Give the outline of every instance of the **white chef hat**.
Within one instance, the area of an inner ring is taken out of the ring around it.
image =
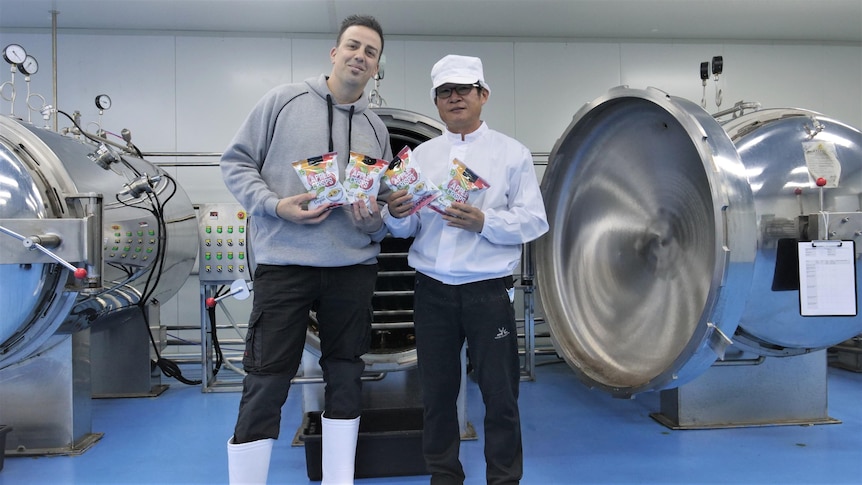
[[[432,87],[430,92],[432,103],[436,97],[436,88],[448,83],[457,84],[472,84],[477,83],[490,93],[490,88],[484,79],[482,63],[481,59],[474,57],[455,55],[448,55],[440,59],[431,69]]]

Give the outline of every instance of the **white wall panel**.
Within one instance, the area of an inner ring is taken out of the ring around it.
[[[300,39],[293,40],[292,47],[293,65],[291,65],[293,82],[301,82],[308,78],[331,73],[332,65],[330,58],[330,52],[334,44],[334,39]]]
[[[141,151],[170,151],[176,148],[176,97],[174,64],[175,60],[175,41],[173,37],[155,35],[149,36],[61,35],[58,40],[58,96],[60,109],[70,114],[75,110],[80,110],[86,130],[95,131],[89,124],[98,120],[98,111],[94,103],[95,96],[104,92],[112,98],[112,106],[102,116],[102,127],[109,132],[119,134],[124,127],[131,131],[132,140]],[[69,126],[68,120],[61,118],[59,126]],[[113,137],[114,141],[123,141]]]
[[[31,105],[38,108],[43,102],[34,95],[39,94],[50,104],[70,115],[80,111],[83,128],[94,133],[99,122],[107,132],[119,135],[123,127],[131,130],[133,141],[144,151],[173,150],[175,139],[174,38],[169,36],[119,36],[58,34],[57,61],[57,101],[53,96],[53,61],[52,40],[49,34],[0,34],[0,44],[18,43],[39,61],[39,71],[30,79]],[[28,113],[25,102],[27,87],[23,76],[19,73],[15,75],[16,97],[14,113],[27,121],[31,115],[33,123],[45,125],[38,113]],[[96,95],[105,93],[112,98],[113,106],[100,117],[94,102]],[[10,114],[11,103],[0,99],[0,113]],[[61,115],[57,123],[60,128],[71,126],[71,122]],[[12,80],[7,64],[3,63],[5,75],[0,78],[4,82]],[[9,96],[4,89],[4,98]]]
[[[571,122],[574,114],[585,104],[605,93],[607,89],[620,83],[620,44],[590,43],[516,43],[515,48],[515,60],[514,73],[515,93],[514,106],[517,138],[534,152],[550,152],[557,140]]]
[[[227,147],[239,126],[262,95],[276,85],[291,82],[291,39],[281,38],[209,37],[177,37],[176,54],[176,72],[177,152],[221,152]]]
[[[703,88],[700,76],[700,63],[706,61],[710,61],[714,56],[723,55],[723,46],[711,44],[645,43],[621,44],[621,85],[626,85],[633,89],[657,88],[671,95],[687,99],[699,105],[703,97]],[[711,77],[707,84],[706,96],[707,110],[715,113],[715,83]],[[723,73],[719,79],[719,89],[725,81]],[[728,101],[724,101],[720,107],[727,108]],[[725,65],[731,64],[725,55]]]
[[[220,167],[216,164],[217,160],[213,159],[213,165],[203,166],[183,166],[173,167],[177,174],[176,177],[180,185],[186,192],[193,204],[214,203],[235,203],[236,201],[225,185],[221,175]]]
[[[835,46],[775,45],[728,45],[726,63],[728,87],[725,92],[730,95],[730,101],[746,100],[760,102],[764,108],[795,107],[817,111],[856,127],[862,129],[862,58],[859,48]]]
[[[823,64],[822,70],[816,74],[818,78],[812,89],[817,89],[822,93],[824,104],[822,110],[826,114],[862,130],[862,48],[847,46],[831,46],[823,48],[818,57]]]
[[[177,38],[176,73],[177,109],[177,152],[220,153],[226,148],[254,105],[267,91],[278,85],[291,82],[292,59],[290,39],[278,37],[261,38],[191,36]],[[183,166],[176,169],[178,180],[194,204],[236,201],[224,185],[218,166]],[[185,162],[217,163],[219,157],[194,158],[188,157],[179,160]]]

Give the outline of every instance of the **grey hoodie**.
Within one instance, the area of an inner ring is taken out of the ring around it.
[[[379,241],[387,234],[385,224],[376,234],[367,234],[355,226],[348,206],[337,208],[322,223],[315,225],[294,224],[277,216],[276,207],[278,199],[307,192],[291,163],[333,151],[338,152],[339,178],[343,181],[350,150],[369,156],[389,160],[393,159],[388,130],[378,116],[368,108],[368,101],[364,96],[351,105],[334,104],[324,75],[299,83],[281,85],[271,90],[256,104],[223,154],[220,164],[225,184],[237,200],[249,213],[249,229],[253,256],[256,263],[279,265],[291,264],[322,267],[330,267],[374,263],[379,252]]]

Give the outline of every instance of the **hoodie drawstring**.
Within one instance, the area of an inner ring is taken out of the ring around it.
[[[327,101],[328,121],[329,152],[334,152],[334,146],[332,134],[333,116],[333,103],[331,95],[327,93],[326,97]],[[348,127],[348,152],[351,152],[352,142],[352,120],[355,110],[355,105],[351,105],[349,110]]]
[[[331,95],[327,94],[326,97],[327,102],[328,118],[328,135],[329,139],[328,152],[333,152],[334,148],[332,136],[333,112],[333,106],[332,99]]]
[[[352,146],[352,120],[354,113],[355,109],[355,105],[351,105],[350,107],[349,114],[348,137],[348,152],[353,151],[351,150]]]

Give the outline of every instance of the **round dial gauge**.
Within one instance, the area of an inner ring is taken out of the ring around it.
[[[26,53],[23,47],[17,44],[8,44],[4,49],[3,53],[3,57],[6,62],[10,64],[21,64],[26,58]]]
[[[110,108],[111,104],[111,100],[109,96],[105,94],[99,94],[95,99],[95,103],[97,107],[101,110],[106,110]]]
[[[31,75],[35,74],[38,70],[38,63],[34,57],[30,55],[27,55],[22,63],[18,64],[18,69],[22,74],[27,75]]]

